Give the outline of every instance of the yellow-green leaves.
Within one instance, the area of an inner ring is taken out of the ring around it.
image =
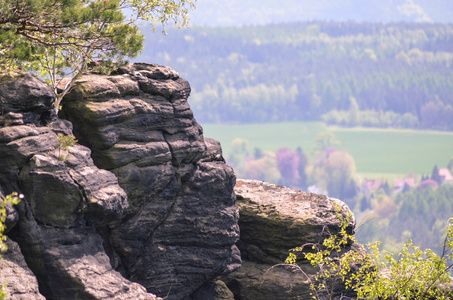
[[[391,253],[387,251],[381,251],[379,242],[369,244],[360,251],[350,251],[343,253],[344,246],[350,244],[360,247],[353,235],[346,232],[352,218],[352,214],[343,215],[337,206],[336,215],[340,223],[340,233],[332,234],[326,229],[322,232],[327,234],[326,238],[318,244],[305,245],[291,249],[285,263],[295,264],[297,260],[297,254],[301,254],[314,266],[318,268],[318,272],[310,286],[313,292],[313,299],[319,299],[322,293],[327,294],[332,298],[334,285],[342,282],[345,288],[357,292],[357,299],[440,299],[446,299],[453,296],[448,290],[441,288],[446,284],[452,282],[449,273],[453,266],[451,263],[453,246],[453,224],[451,219],[448,224],[447,235],[444,242],[443,252],[441,257],[429,249],[424,251],[413,245],[412,240],[407,241],[399,253]],[[311,251],[306,251],[307,247]]]
[[[61,154],[61,150],[63,150],[65,152],[67,152],[67,149],[71,146],[75,145],[77,143],[77,139],[72,135],[66,135],[62,133],[58,133],[59,145],[58,150],[59,148],[59,160],[64,161],[68,159],[69,158],[69,154],[67,153],[64,155]]]
[[[9,204],[14,205],[18,204],[23,197],[23,195],[15,192],[4,198],[0,196],[0,257],[1,259],[1,254],[7,250],[7,245],[3,242],[6,240],[6,236],[3,235],[5,228],[6,230],[4,222],[5,223],[7,215],[6,214],[6,205]],[[2,284],[0,287],[0,300],[2,300],[6,299],[7,295],[6,289],[6,285]]]
[[[6,240],[6,236],[3,235],[4,230],[6,229],[4,224],[7,216],[6,206],[8,203],[12,205],[14,205],[18,204],[23,197],[24,196],[15,192],[3,198],[0,198],[0,254],[7,250],[7,248],[4,242]]]

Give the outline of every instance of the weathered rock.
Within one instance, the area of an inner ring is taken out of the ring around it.
[[[241,230],[240,246],[242,257],[250,261],[261,263],[275,264],[283,261],[288,254],[288,250],[306,243],[319,243],[319,236],[325,226],[333,235],[339,231],[339,223],[335,211],[337,206],[342,209],[342,214],[346,215],[350,210],[344,202],[321,195],[294,190],[281,186],[253,180],[238,180],[235,189],[237,197],[237,202],[240,212],[240,219],[239,223]],[[349,228],[351,234],[355,225],[355,221],[352,218]]]
[[[112,269],[109,258],[104,251],[102,238],[92,226],[80,226],[70,229],[66,229],[40,225],[34,221],[30,213],[21,216],[21,220],[16,227],[19,234],[15,235],[25,256],[27,263],[39,280],[40,291],[49,299],[138,299],[157,300],[156,296],[148,293],[144,287],[129,281]]]
[[[119,184],[127,193],[129,206],[126,218],[117,226],[104,233],[104,237],[108,241],[113,265],[128,278],[145,286],[150,292],[173,299],[183,299],[214,277],[231,272],[240,266],[240,258],[235,244],[239,236],[238,215],[233,188],[235,183],[235,177],[232,169],[223,160],[219,143],[210,139],[204,139],[201,126],[195,121],[187,101],[190,91],[190,85],[170,68],[156,65],[144,64],[133,64],[117,70],[113,76],[87,75],[77,81],[72,92],[66,96],[62,115],[73,123],[75,134],[80,142],[91,149],[94,162],[98,167],[111,171],[117,176]]]
[[[257,299],[264,300],[301,300],[312,299],[310,288],[310,283],[305,275],[297,269],[290,266],[263,264],[256,263],[245,260],[243,260],[241,269],[232,274],[227,276],[225,280],[229,289],[234,293],[235,299],[248,300],[253,300]]]
[[[40,114],[48,110],[52,103],[54,98],[51,90],[47,84],[32,75],[25,73],[20,73],[13,76],[8,76],[2,75],[0,79],[0,106],[2,109],[0,117],[0,125],[8,120],[14,119],[19,120],[25,115],[33,115],[34,117],[25,119],[31,120],[35,118],[40,118]]]
[[[234,295],[228,288],[224,282],[220,280],[212,281],[207,283],[200,288],[191,295],[190,299],[193,300],[235,300]]]
[[[235,188],[240,214],[239,224],[241,232],[239,244],[243,261],[242,267],[237,271],[223,279],[237,299],[251,300],[256,299],[268,300],[291,299],[311,299],[309,285],[316,271],[307,263],[302,262],[301,269],[282,264],[287,256],[289,249],[308,243],[320,243],[325,237],[320,234],[327,231],[335,235],[340,229],[340,224],[335,211],[337,207],[341,208],[341,214],[345,215],[351,212],[346,204],[337,199],[332,199],[322,195],[301,192],[280,186],[258,181],[246,180],[238,180]],[[352,235],[356,221],[352,218],[348,228],[348,232]],[[340,293],[344,292],[344,287],[339,286],[333,299],[339,298]],[[351,247],[346,247],[344,251],[348,251]]]
[[[0,259],[0,284],[6,284],[6,289],[7,299],[28,300],[43,300],[46,298],[39,293],[38,283],[35,276],[28,267],[17,243],[7,238],[6,243],[8,250],[2,254],[2,259]]]
[[[55,120],[48,125],[51,108],[51,89],[41,81],[29,75],[20,74],[15,81],[8,77],[0,77],[0,97],[2,108],[0,118],[0,186],[4,195],[15,191],[25,193],[25,198],[16,206],[17,214],[12,211],[13,219],[11,226],[17,223],[8,233],[20,245],[26,261],[38,281],[41,293],[48,299],[157,299],[155,295],[149,294],[143,286],[130,282],[113,269],[103,247],[103,240],[95,228],[108,228],[117,225],[128,208],[125,191],[119,187],[116,177],[108,171],[98,169],[91,160],[89,148],[76,144],[66,150],[61,148],[57,133],[71,134],[71,125],[68,121]],[[36,288],[24,286],[22,281],[11,280],[8,288],[20,297],[22,293],[29,293],[22,299],[33,299]],[[21,253],[13,244],[5,262],[5,273],[16,269],[10,263],[18,260],[14,258]],[[33,276],[27,270],[27,276]]]

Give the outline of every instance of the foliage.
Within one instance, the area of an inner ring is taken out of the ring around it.
[[[392,111],[382,111],[364,110],[366,111],[359,110],[355,112],[338,110],[332,110],[327,113],[322,115],[321,119],[329,125],[336,125],[352,127],[352,126],[375,127],[381,127],[388,128],[386,127],[403,128],[416,128],[419,124],[418,118],[410,113],[399,114]]]
[[[303,190],[306,190],[307,186],[307,173],[306,169],[307,169],[309,163],[309,159],[308,155],[304,153],[301,147],[297,147],[296,152],[299,158],[298,170],[299,174],[298,186]]]
[[[453,208],[451,204],[453,200],[453,185],[449,184],[444,184],[437,187],[419,187],[403,193],[392,194],[391,197],[385,196],[381,197],[381,193],[376,193],[375,198],[369,202],[363,201],[361,205],[367,210],[357,216],[366,220],[356,235],[359,240],[365,243],[375,240],[382,240],[382,247],[387,250],[393,250],[401,247],[408,238],[412,239],[415,245],[423,249],[429,248],[440,255],[442,254],[441,237],[446,233],[444,224],[453,214]]]
[[[6,229],[4,224],[6,220],[7,215],[6,214],[6,205],[10,204],[14,205],[18,204],[23,197],[23,195],[15,192],[5,197],[0,198],[0,204],[1,202],[0,209],[0,254],[8,249],[4,243],[5,238],[6,240],[6,236],[3,235],[4,230]]]
[[[7,250],[7,245],[3,242],[7,239],[5,235],[3,235],[5,229],[5,223],[7,215],[6,206],[7,205],[9,204],[14,205],[18,204],[23,197],[23,195],[15,192],[3,198],[2,196],[0,199],[0,257],[1,259],[1,254]],[[0,286],[0,298],[1,300],[6,299],[6,287],[4,284]]]
[[[259,180],[263,181],[276,183],[280,181],[281,177],[280,173],[277,167],[276,157],[275,153],[269,151],[265,151],[260,158],[247,158],[238,164],[238,168],[235,169],[235,171],[240,170],[241,178]],[[245,168],[241,166],[245,164]]]
[[[330,132],[323,132],[318,135],[315,141],[315,145],[313,147],[313,152],[315,156],[319,155],[328,148],[338,148],[341,144],[336,137],[334,133]]]
[[[420,110],[420,115],[421,121],[424,126],[428,128],[441,129],[446,129],[453,130],[453,125],[450,123],[453,118],[453,108],[451,104],[445,104],[440,101],[430,101],[422,106]]]
[[[61,149],[62,150],[66,152],[69,147],[74,145],[77,143],[77,139],[72,135],[66,135],[62,133],[58,133],[59,145],[58,150],[59,148],[59,160],[61,160],[63,161],[67,159],[69,155],[69,153],[67,156],[63,156],[61,153]]]
[[[396,254],[380,250],[378,241],[367,246],[368,251],[358,251],[350,250],[344,254],[344,247],[351,244],[358,246],[355,237],[347,231],[352,216],[351,212],[345,216],[341,214],[341,208],[337,207],[336,215],[340,223],[340,230],[338,234],[331,234],[326,228],[322,233],[327,236],[321,243],[307,244],[290,250],[286,263],[295,264],[300,254],[319,270],[310,286],[313,291],[313,299],[320,299],[321,293],[327,293],[332,300],[333,290],[339,279],[343,283],[346,289],[356,292],[359,299],[448,299],[449,293],[444,285],[452,283],[448,273],[453,265],[451,264],[453,245],[453,222],[449,220],[447,234],[443,244],[443,251],[440,256],[429,249],[423,251],[413,245],[411,240],[407,241],[400,252]],[[312,249],[308,252],[306,248]]]
[[[449,161],[448,165],[447,166],[447,167],[452,174],[453,174],[453,156]]]
[[[276,153],[276,161],[278,170],[280,171],[282,184],[286,186],[294,188],[298,183],[299,178],[300,180],[299,167],[300,161],[300,157],[296,151],[290,149],[285,147],[286,148],[280,148]]]
[[[332,148],[326,148],[317,158],[313,167],[312,178],[312,182],[317,185],[328,191],[329,196],[342,199],[344,200],[353,198],[357,194],[356,171],[356,167],[354,159],[349,153]]]
[[[327,293],[330,299],[333,299],[334,287],[338,284],[337,280],[346,281],[351,269],[350,255],[356,255],[357,262],[362,262],[367,257],[363,257],[361,252],[354,253],[351,251],[342,255],[345,246],[356,243],[354,236],[348,233],[348,229],[351,225],[352,218],[352,214],[342,215],[342,207],[336,206],[336,215],[340,223],[340,231],[336,234],[332,234],[325,225],[320,237],[325,239],[318,243],[308,243],[298,247],[289,250],[289,254],[285,262],[289,264],[296,264],[299,255],[303,253],[303,257],[309,261],[312,265],[319,268],[319,271],[310,285],[310,289],[314,292],[313,299],[321,299],[321,294]],[[307,252],[306,248],[310,249]]]
[[[110,61],[114,59],[120,60],[124,57],[135,57],[143,47],[143,37],[137,26],[136,22],[141,21],[164,24],[172,19],[183,24],[187,23],[187,10],[186,5],[193,6],[193,2],[189,0],[146,0],[142,1],[132,0],[29,0],[8,0],[0,2],[0,51],[1,55],[0,64],[1,69],[9,70],[17,67],[34,71],[39,75],[45,78],[52,88],[56,98],[54,111],[58,112],[61,100],[70,89],[80,74],[87,70],[89,63],[94,60],[103,60]]]
[[[453,24],[403,23],[306,22],[262,26],[226,27],[219,28],[195,27],[187,31],[169,31],[169,35],[164,39],[152,42],[153,50],[145,52],[141,58],[169,65],[184,73],[193,88],[191,105],[199,121],[203,123],[236,122],[240,123],[319,120],[322,115],[333,111],[350,113],[352,97],[358,105],[360,122],[369,126],[417,127],[451,129],[453,118],[448,119],[446,113],[431,119],[432,114],[441,114],[438,103],[442,103],[444,107],[453,106],[453,101],[450,96],[453,85],[453,54],[451,43],[453,36]],[[422,108],[430,102],[435,102],[436,108],[427,106],[422,116]],[[355,116],[348,123],[354,123]]]
[[[232,141],[231,148],[233,153],[236,154],[242,154],[246,153],[247,148],[248,144],[248,141],[244,139],[236,138],[236,139]]]

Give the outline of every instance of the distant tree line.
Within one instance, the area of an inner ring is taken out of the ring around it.
[[[378,240],[382,241],[384,249],[393,251],[397,250],[409,239],[413,239],[414,244],[424,249],[429,248],[440,254],[447,221],[453,214],[453,182],[444,182],[439,176],[439,168],[435,165],[431,174],[420,176],[411,173],[407,177],[414,177],[414,187],[405,186],[401,189],[396,189],[392,182],[383,179],[380,186],[370,192],[363,191],[362,181],[356,172],[356,167],[353,157],[341,148],[340,144],[334,135],[330,132],[325,132],[318,135],[313,150],[308,152],[299,147],[295,150],[285,147],[279,149],[275,152],[266,151],[256,148],[251,152],[245,139],[237,139],[233,141],[231,154],[226,161],[234,167],[236,174],[239,178],[260,180],[283,185],[304,191],[329,194],[328,196],[344,200],[355,214],[358,221],[357,238],[363,243]],[[442,167],[453,173],[453,157],[447,165]]]
[[[358,237],[363,243],[380,239],[388,250],[396,249],[409,239],[413,240],[415,244],[423,249],[430,248],[440,255],[442,251],[442,245],[445,234],[445,226],[447,222],[453,215],[453,208],[451,204],[453,200],[453,181],[443,181],[439,176],[439,168],[434,166],[432,173],[428,175],[423,175],[417,188],[404,189],[399,192],[393,192],[385,181],[369,200],[364,195],[361,202],[357,202],[355,208],[356,214],[359,218],[363,218],[357,232]],[[453,173],[453,157],[446,167],[449,171]]]
[[[275,153],[270,151],[263,151],[258,148],[254,148],[254,154],[250,155],[247,147],[249,143],[243,139],[235,139],[232,144],[232,154],[227,158],[227,162],[233,166],[238,177],[248,179],[260,180],[283,185],[295,189],[299,189],[304,191],[311,190],[315,192],[328,194],[329,196],[337,198],[350,202],[354,202],[359,190],[359,183],[357,179],[356,166],[353,157],[345,151],[340,149],[340,144],[333,133],[327,132],[319,134],[316,140],[312,155],[310,155],[300,147],[294,150],[284,147],[278,149]]]
[[[190,103],[199,122],[237,122],[241,123],[298,120],[320,120],[323,115],[332,123],[349,126],[354,124],[368,126],[418,127],[448,130],[453,129],[451,113],[453,104],[451,93],[453,89],[453,24],[393,23],[388,24],[343,22],[307,22],[301,23],[233,28],[194,27],[186,31],[174,31],[170,29],[166,37],[157,41],[151,35],[146,42],[150,52],[144,52],[140,58],[172,66],[191,83],[193,89]],[[357,115],[345,114],[353,109],[351,98],[355,100],[358,110]]]

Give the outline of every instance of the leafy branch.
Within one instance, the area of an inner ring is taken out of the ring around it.
[[[353,214],[341,215],[341,208],[336,207],[336,217],[340,222],[340,230],[338,234],[333,234],[325,227],[320,235],[323,240],[317,243],[310,243],[291,249],[285,263],[295,265],[300,254],[319,270],[309,288],[314,292],[313,299],[320,299],[322,293],[327,294],[331,300],[334,296],[334,288],[340,280],[346,289],[356,293],[358,299],[449,299],[453,294],[445,289],[445,284],[451,284],[449,273],[453,266],[452,262],[453,236],[453,222],[449,219],[447,234],[443,244],[443,252],[440,257],[430,249],[423,251],[413,245],[412,240],[407,241],[400,252],[396,254],[385,251],[381,251],[379,242],[369,244],[360,251],[351,250],[344,253],[345,245],[360,246],[353,235],[346,232]],[[348,297],[341,295],[343,299]]]
[[[85,72],[90,62],[94,60],[101,60],[109,62],[113,60],[122,61],[124,57],[134,57],[142,50],[144,38],[136,23],[143,20],[154,26],[157,22],[164,25],[172,19],[176,24],[186,25],[188,20],[188,8],[194,8],[194,0],[36,0],[32,1],[24,0],[4,0],[0,4],[0,71],[18,68],[33,71],[45,79],[52,89],[55,96],[54,111],[58,113],[62,99],[72,87],[81,74]],[[131,12],[126,16],[123,10],[127,8]],[[68,81],[61,82],[64,77]]]
[[[5,197],[0,197],[0,259],[2,254],[8,249],[4,241],[6,240],[6,236],[3,234],[6,228],[5,224],[7,213],[6,206],[9,204],[16,205],[20,202],[24,195],[15,192]],[[7,295],[6,292],[6,287],[4,283],[0,287],[0,300],[5,300]]]

